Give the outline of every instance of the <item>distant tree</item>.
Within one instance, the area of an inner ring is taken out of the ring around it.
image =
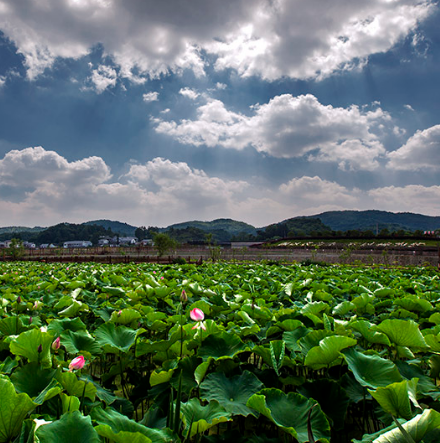
[[[15,260],[19,259],[24,253],[24,248],[23,243],[20,239],[16,238],[13,238],[7,251],[10,256]]]
[[[135,231],[135,237],[140,241],[144,240],[146,237],[148,233],[147,228],[144,226],[140,226],[142,227],[138,227]]]
[[[158,256],[161,257],[166,254],[169,250],[174,248],[177,246],[177,242],[166,234],[164,233],[156,233],[153,238],[154,244],[155,247],[158,253]]]

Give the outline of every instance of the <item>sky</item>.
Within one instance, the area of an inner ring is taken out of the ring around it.
[[[232,218],[260,227],[292,217],[317,214],[329,210],[374,209],[440,216],[440,5],[430,0],[0,0],[0,226],[48,226],[63,222],[77,223],[104,218],[140,225],[161,227],[184,221]]]

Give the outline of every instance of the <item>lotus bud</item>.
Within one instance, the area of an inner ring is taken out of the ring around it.
[[[40,344],[37,349],[37,352],[40,353],[42,352],[42,345]]]
[[[182,290],[180,298],[181,302],[185,303],[188,299],[188,297],[185,290]]]
[[[118,317],[122,314],[122,310],[119,310],[117,314],[118,316]]]
[[[31,315],[29,318],[29,325],[32,324],[33,318]]]
[[[57,337],[53,342],[51,346],[53,350],[57,351],[60,347],[60,337]]]
[[[83,368],[85,364],[85,360],[83,356],[82,355],[75,358],[70,362],[69,367],[69,372],[71,372],[75,369],[76,370],[82,369]]]
[[[18,295],[17,299],[17,303],[21,303],[22,300],[20,295],[19,297]]]

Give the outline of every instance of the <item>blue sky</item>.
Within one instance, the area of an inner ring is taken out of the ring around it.
[[[374,209],[440,215],[440,28],[440,7],[435,1],[385,0],[356,1],[290,0],[164,0],[0,0],[0,226],[19,225],[33,226],[107,218],[137,225],[165,225],[194,219],[209,220],[225,216],[260,226],[295,216],[344,209]]]

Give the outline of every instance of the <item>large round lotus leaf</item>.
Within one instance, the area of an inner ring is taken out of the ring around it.
[[[60,341],[61,345],[65,347],[66,351],[71,354],[79,354],[85,350],[91,354],[97,354],[101,352],[101,349],[99,345],[95,340],[87,331],[81,330],[75,332],[70,330],[67,330],[62,333],[60,337]]]
[[[388,319],[380,323],[376,328],[378,330],[386,334],[389,338],[391,342],[398,346],[407,347],[425,348],[428,347],[419,329],[419,325],[412,320]]]
[[[7,336],[12,335],[19,335],[20,333],[29,329],[29,327],[24,325],[22,321],[22,316],[14,316],[12,317],[8,317],[0,320],[0,331],[2,334]]]
[[[294,437],[301,443],[309,442],[308,424],[309,413],[313,407],[310,417],[310,421],[313,437],[317,440],[328,443],[331,435],[330,426],[324,414],[319,406],[314,407],[318,403],[312,399],[308,399],[300,394],[291,392],[287,394],[275,388],[264,389],[257,394],[255,394],[247,401],[247,406],[251,407],[267,417],[278,426]]]
[[[427,409],[421,414],[417,415],[412,419],[401,425],[404,429],[416,443],[421,442],[424,437],[430,432],[440,427],[440,413],[432,409]],[[406,437],[397,426],[390,430],[384,430],[376,434],[376,438],[374,440],[368,439],[368,435],[363,437],[362,441],[353,440],[354,442],[361,443],[374,441],[374,443],[407,443],[408,441]]]
[[[14,340],[10,344],[10,349],[13,354],[23,356],[27,358],[29,362],[39,362],[44,367],[51,367],[51,356],[50,352],[53,336],[47,332],[43,332],[39,329],[33,329],[22,333]]]
[[[193,398],[186,403],[181,403],[181,408],[185,428],[183,433],[185,436],[190,438],[197,434],[202,433],[219,423],[231,421],[231,414],[227,411],[214,400],[209,402],[207,406],[202,406],[198,398]]]
[[[399,382],[403,379],[394,363],[389,360],[380,357],[376,355],[366,355],[351,348],[341,351],[344,355],[349,368],[352,372],[358,382],[365,387],[375,389],[378,387],[383,387],[395,382]]]
[[[356,340],[349,337],[337,335],[326,337],[320,341],[318,346],[313,347],[307,354],[305,360],[305,364],[316,370],[328,366],[338,358],[342,349],[353,346],[358,342]]]
[[[11,376],[11,380],[13,383],[17,392],[22,393],[26,393],[31,397],[37,397],[44,392],[44,401],[59,393],[62,389],[54,379],[54,375],[56,374],[56,370],[48,369],[44,369],[37,363],[30,363],[17,369]],[[56,382],[51,385],[52,381]]]
[[[419,406],[416,399],[417,380],[419,379],[415,378],[411,381],[405,380],[401,382],[394,383],[384,387],[380,387],[375,390],[368,390],[371,394],[381,406],[384,411],[396,417],[401,417],[408,420],[412,418],[412,413],[410,399],[417,406]]]
[[[312,329],[301,326],[293,330],[284,332],[282,336],[287,348],[291,352],[301,352],[301,347],[298,342],[302,338],[308,334]]]
[[[127,325],[141,317],[141,314],[137,311],[131,308],[127,308],[120,311],[114,311],[111,316],[109,321],[118,324]]]
[[[67,330],[76,331],[81,330],[85,330],[86,326],[79,317],[72,319],[68,318],[64,319],[56,319],[50,322],[48,326],[48,331],[53,331],[55,336],[60,336],[63,331]]]
[[[195,379],[195,372],[198,366],[201,364],[202,360],[194,356],[190,357],[186,357],[180,360],[177,367],[174,371],[173,375],[171,379],[171,384],[177,391],[179,383],[180,376],[181,378],[181,387],[183,392],[189,394],[191,390],[197,387],[197,383]]]
[[[97,391],[97,390],[93,383],[79,380],[75,374],[71,372],[65,372],[57,375],[57,378],[69,395],[78,397],[79,398],[85,397],[90,399],[90,400],[94,401]]]
[[[440,397],[440,392],[438,388],[431,378],[427,376],[424,372],[420,367],[413,364],[409,364],[403,361],[396,361],[396,365],[398,368],[402,376],[408,380],[410,380],[414,378],[418,378],[417,388],[417,392],[419,396],[428,396],[437,401]]]
[[[175,437],[171,431],[167,429],[162,430],[149,428],[132,420],[125,416],[110,408],[104,410],[101,408],[94,408],[91,412],[91,417],[99,425],[94,429],[102,436],[108,438],[117,443],[171,443],[175,442]]]
[[[370,328],[374,325],[366,320],[357,320],[350,323],[349,327],[360,333],[363,337],[366,340],[370,343],[381,344],[388,346],[392,346],[389,339],[388,336],[381,332],[376,331]]]
[[[350,401],[345,390],[335,381],[328,379],[319,379],[304,384],[298,389],[299,393],[308,398],[312,398],[318,402],[322,410],[333,422],[332,429],[337,431],[343,429],[348,405]]]
[[[134,343],[138,334],[144,330],[136,330],[138,331],[122,326],[117,326],[113,323],[105,323],[95,330],[95,335],[99,345],[103,347],[105,351],[112,353],[127,352]]]
[[[254,374],[244,370],[243,374],[235,376],[231,378],[227,378],[223,372],[218,372],[209,374],[200,386],[201,397],[210,401],[215,400],[228,411],[233,415],[239,415],[248,416],[249,414],[258,415],[246,405],[249,398],[260,390],[264,386]]]
[[[241,339],[235,334],[224,332],[209,335],[198,350],[198,356],[203,358],[205,360],[212,356],[216,360],[235,357],[235,355],[248,349],[247,345],[241,341]]]
[[[51,423],[39,427],[36,432],[36,435],[39,439],[40,443],[58,443],[61,441],[64,443],[100,443],[101,441],[99,436],[92,425],[90,416],[84,416],[78,411],[63,414],[60,419]]]
[[[12,382],[2,376],[0,380],[0,443],[8,442],[19,433],[24,419],[29,412],[37,406],[26,393],[17,394],[13,385]]]

